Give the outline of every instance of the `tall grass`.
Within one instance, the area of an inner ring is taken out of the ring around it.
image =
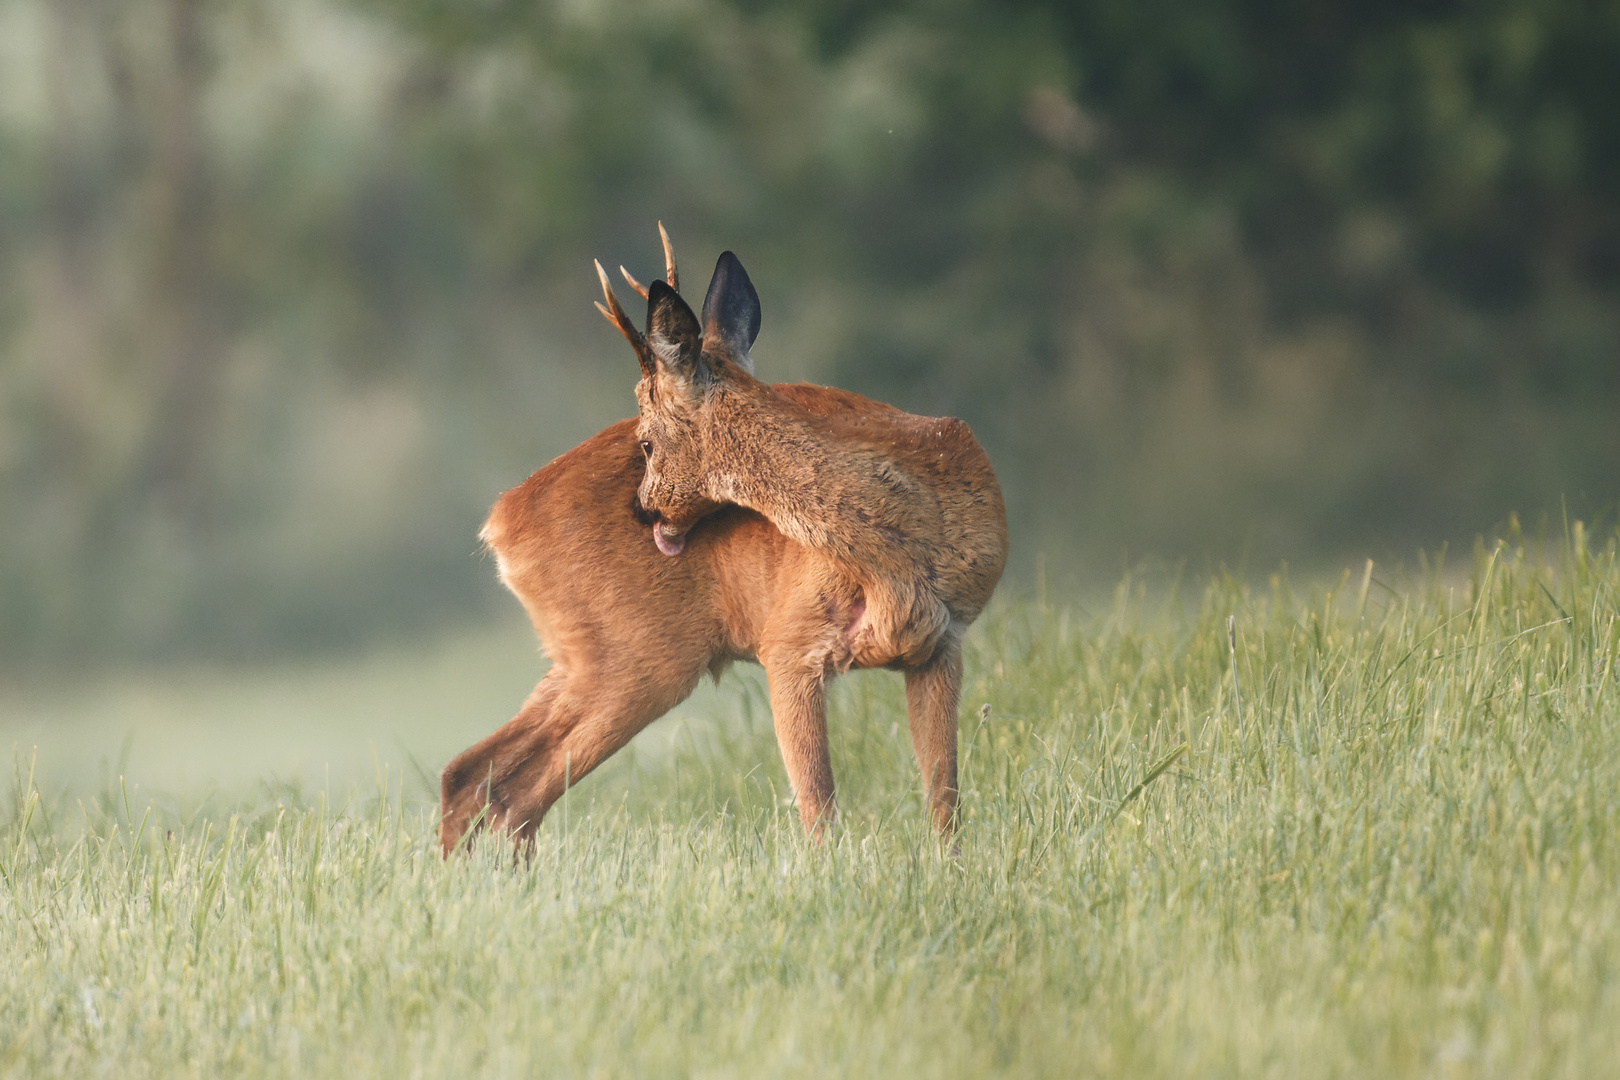
[[[665,763],[618,761],[555,809],[527,865],[487,844],[447,864],[435,854],[431,806],[388,784],[342,804],[260,798],[186,819],[131,803],[116,789],[83,804],[48,803],[23,776],[0,838],[0,1073],[19,1076],[623,1076],[627,1075],[1620,1076],[1620,560],[1612,537],[1595,554],[1577,526],[1553,567],[1515,547],[1478,548],[1466,572],[1442,567],[1390,584],[1369,568],[1326,589],[1295,590],[1282,574],[1260,591],[1223,577],[1195,590],[1122,583],[1109,610],[1089,613],[1041,598],[1001,604],[973,633],[962,722],[962,852],[949,859],[927,833],[895,676],[844,679],[832,705],[843,827],[821,848],[803,840],[784,788],[757,679],[741,680],[739,722],[694,730]]]

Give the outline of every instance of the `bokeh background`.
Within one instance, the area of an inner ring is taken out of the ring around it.
[[[0,678],[29,679],[182,659],[241,661],[328,654],[513,615],[473,537],[495,494],[634,407],[632,355],[594,311],[593,257],[655,275],[659,219],[672,231],[690,292],[700,293],[720,249],[737,250],[763,297],[762,376],[845,385],[913,411],[964,417],[990,450],[1008,493],[1016,580],[1112,581],[1137,560],[1322,571],[1486,535],[1508,520],[1609,519],[1620,489],[1620,4],[1609,0],[878,2],[839,0],[0,0]]]

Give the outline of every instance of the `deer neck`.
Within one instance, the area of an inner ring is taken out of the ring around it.
[[[912,523],[894,518],[896,509],[915,500],[897,499],[897,487],[915,484],[899,472],[885,454],[839,437],[762,383],[722,389],[712,401],[706,430],[708,441],[706,494],[718,502],[734,503],[757,511],[794,541],[858,562],[884,560],[897,535],[915,533]]]
[[[718,502],[732,502],[760,512],[791,537],[804,543],[826,493],[825,486],[833,449],[824,433],[816,431],[807,418],[762,386],[727,387],[715,396],[707,426],[708,456],[707,493]],[[823,479],[818,492],[817,477]]]

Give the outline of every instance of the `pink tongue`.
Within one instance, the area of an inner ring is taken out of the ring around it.
[[[655,543],[659,551],[667,556],[677,556],[683,551],[686,543],[686,538],[684,534],[671,538],[666,537],[660,526],[654,525],[653,532]]]

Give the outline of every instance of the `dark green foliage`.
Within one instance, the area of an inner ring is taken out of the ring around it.
[[[963,416],[989,447],[1007,486],[1018,568],[1037,555],[1106,579],[1141,553],[1314,565],[1489,531],[1509,510],[1601,512],[1620,495],[1620,71],[1620,4],[1567,2],[1288,4],[1265,0],[1062,3],[542,3],[505,0],[315,0],[294,10],[265,0],[141,0],[128,6],[7,0],[15,65],[16,106],[0,116],[0,519],[0,629],[7,659],[316,645],[495,601],[470,538],[496,491],[630,409],[631,359],[591,313],[590,257],[656,273],[656,220],[671,227],[694,300],[718,250],[736,250],[762,293],[761,376],[843,384],[918,412]]]

